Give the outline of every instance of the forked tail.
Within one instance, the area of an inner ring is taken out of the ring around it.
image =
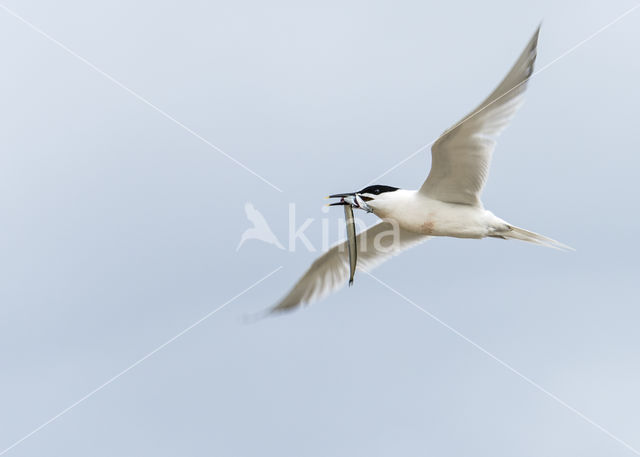
[[[515,239],[533,243],[544,246],[564,251],[570,250],[572,251],[576,250],[571,247],[552,239],[536,233],[512,225],[508,225],[508,230],[500,233],[500,236],[506,239]]]

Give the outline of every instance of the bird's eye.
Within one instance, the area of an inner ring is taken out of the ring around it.
[[[373,193],[377,195],[380,194],[380,190],[379,188],[375,188],[373,192]]]

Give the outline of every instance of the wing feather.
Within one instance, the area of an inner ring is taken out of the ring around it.
[[[349,277],[349,263],[346,242],[342,242],[335,245],[315,261],[290,291],[275,307],[271,309],[271,313],[291,310],[305,304],[309,304],[321,299],[344,286]],[[428,236],[413,233],[394,226],[391,222],[383,221],[373,226],[357,235],[357,268],[369,271],[393,256],[429,238]],[[392,235],[395,229],[398,234],[397,238]]]
[[[480,195],[488,174],[492,154],[495,147],[497,137],[509,123],[522,103],[528,80],[532,73],[537,53],[539,26],[522,54],[497,88],[473,111],[459,122],[442,134],[432,146],[432,163],[431,170],[420,192],[432,198],[446,202],[481,206]]]

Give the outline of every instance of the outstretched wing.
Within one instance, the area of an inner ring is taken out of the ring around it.
[[[486,180],[497,136],[501,133],[513,117],[522,103],[528,80],[532,73],[537,52],[538,28],[517,61],[502,82],[484,102],[463,119],[441,135],[432,147],[432,166],[428,177],[419,191],[432,198],[446,202],[473,205],[481,205],[480,194]]]
[[[316,301],[343,287],[349,277],[349,261],[345,241],[334,246],[315,261],[291,290],[270,312],[275,313],[290,310],[302,305]],[[387,221],[383,221],[362,232],[356,237],[358,254],[357,263],[357,268],[369,271],[391,257],[429,238],[430,237],[406,231]],[[394,230],[397,235],[393,236]]]

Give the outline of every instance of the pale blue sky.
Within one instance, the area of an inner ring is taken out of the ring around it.
[[[252,325],[242,325],[242,316],[275,304],[317,254],[301,249],[293,253],[251,240],[235,251],[246,222],[243,205],[249,201],[264,214],[279,238],[286,241],[289,202],[296,203],[298,219],[315,218],[307,236],[319,244],[323,195],[357,189],[435,137],[479,103],[502,78],[542,19],[537,68],[544,66],[634,5],[631,1],[336,2],[84,1],[6,0],[4,4],[282,189],[280,194],[0,8],[0,55],[3,60],[0,150],[0,274],[0,452],[19,439],[277,267],[284,268],[246,294],[14,448],[6,456],[365,456],[632,456],[630,451],[365,275],[357,275],[355,285],[304,311]],[[640,450],[640,349],[638,283],[638,121],[640,113],[640,9],[532,79],[524,106],[499,142],[484,198],[486,207],[507,220],[574,246],[577,252],[563,253],[517,242],[434,239],[375,270],[378,277],[635,448]],[[425,178],[430,159],[426,150],[385,177],[380,184],[416,188]]]

